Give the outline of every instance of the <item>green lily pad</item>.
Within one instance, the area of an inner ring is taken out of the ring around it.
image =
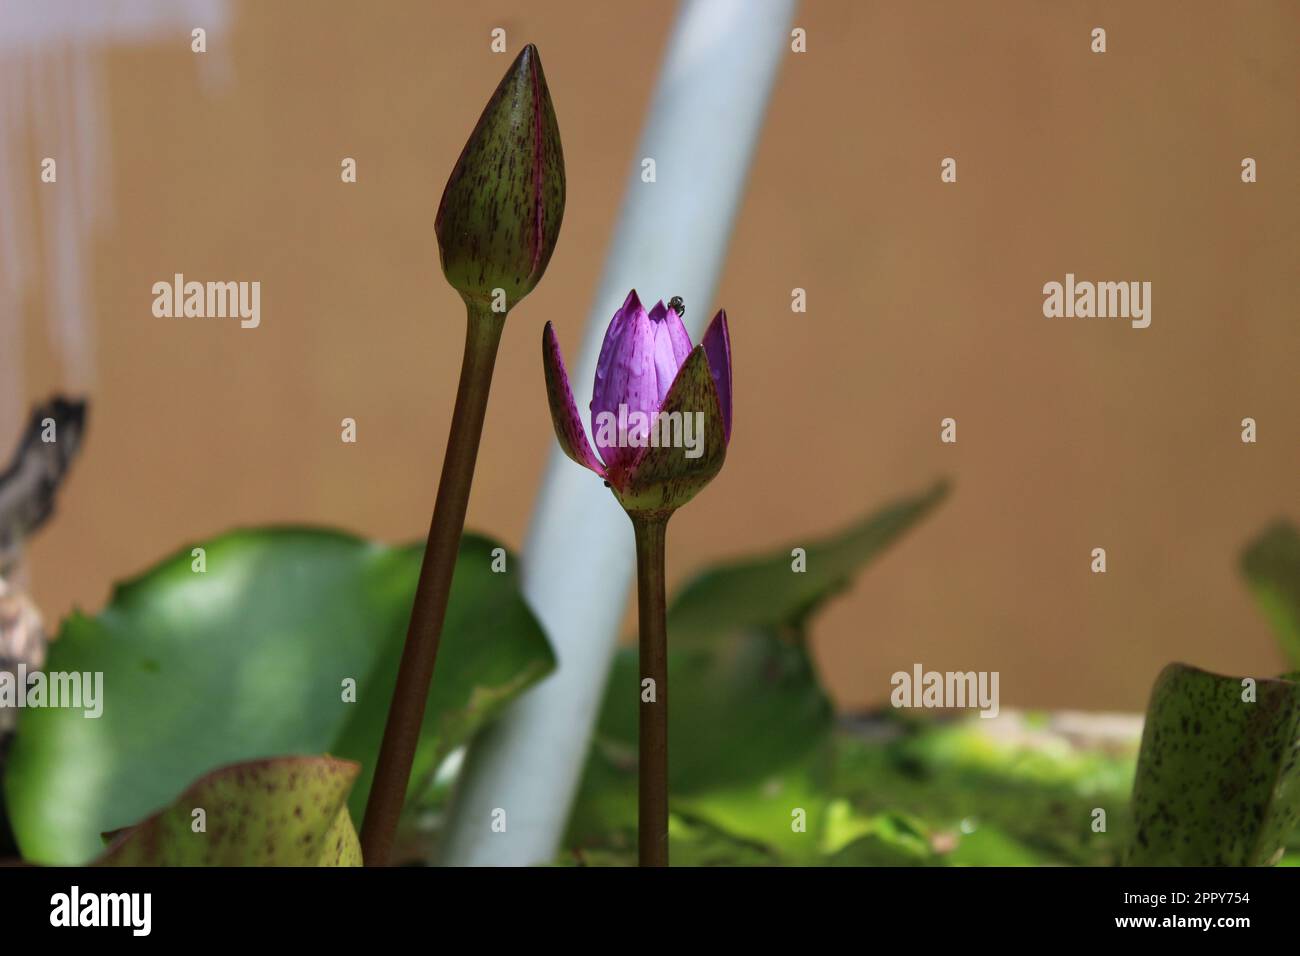
[[[95,719],[73,709],[24,709],[5,777],[8,810],[21,851],[34,862],[76,864],[92,859],[101,849],[99,834],[134,822],[173,800],[190,782],[219,766],[266,757],[327,752],[359,761],[363,768],[350,800],[353,819],[360,820],[396,674],[422,553],[419,547],[392,548],[323,529],[284,528],[232,532],[204,544],[206,571],[197,573],[190,547],[117,589],[105,610],[93,617],[73,613],[50,648],[49,671],[103,673],[103,714]],[[515,575],[491,571],[495,541],[474,535],[465,535],[410,789],[418,794],[446,753],[462,744],[512,696],[553,669],[555,660],[544,634],[519,594]]]
[[[1286,841],[1300,822],[1300,683],[1277,679],[1255,679],[1252,693],[1244,678],[1216,675],[1177,662],[1165,668],[1156,681],[1149,704],[1133,792],[1134,835],[1126,860],[1129,865],[1254,866],[1274,864],[1281,858]]]
[[[764,556],[723,564],[707,569],[690,580],[672,599],[668,614],[669,645],[680,648],[724,637],[738,631],[800,626],[830,597],[848,586],[856,573],[937,506],[947,496],[949,485],[943,480],[924,493],[895,501],[843,532],[820,541],[793,543]],[[806,570],[799,572],[792,570],[792,552],[797,545],[806,551]]]
[[[276,758],[233,765],[213,771],[194,783],[171,805],[137,825],[118,833],[98,864],[105,866],[361,866],[360,844],[345,803],[360,767],[354,763],[325,756]]]
[[[1300,534],[1288,521],[1278,521],[1252,542],[1242,554],[1242,568],[1250,587],[1277,631],[1284,650],[1293,666],[1300,667]]]

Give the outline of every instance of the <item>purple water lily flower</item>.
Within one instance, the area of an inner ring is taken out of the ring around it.
[[[659,301],[647,314],[634,289],[610,322],[599,357],[591,406],[591,423],[594,451],[576,407],[553,325],[547,323],[543,336],[543,360],[551,414],[560,445],[569,457],[603,477],[629,514],[669,513],[687,502],[717,474],[724,461],[732,426],[732,377],[729,335],[725,311],[718,311],[699,345],[694,347],[678,314]]]

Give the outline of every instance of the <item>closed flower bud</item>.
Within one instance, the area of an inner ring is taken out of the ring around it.
[[[532,290],[543,275],[557,242],[565,204],[565,175],[558,125],[536,47],[529,43],[516,58],[489,101],[453,169],[442,197],[435,223],[443,271],[451,285],[472,305],[493,306],[497,289],[503,290],[507,311]]]

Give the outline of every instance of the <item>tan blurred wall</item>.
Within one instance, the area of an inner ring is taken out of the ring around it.
[[[1139,709],[1157,669],[1172,658],[1237,672],[1270,673],[1283,664],[1235,569],[1238,548],[1266,522],[1282,513],[1300,521],[1296,290],[1300,213],[1297,187],[1300,4],[1276,3],[859,3],[817,0],[799,11],[809,50],[786,60],[717,297],[733,319],[738,411],[733,447],[721,478],[673,523],[672,577],[715,558],[827,533],[880,502],[952,475],[955,497],[835,604],[816,626],[816,649],[834,694],[848,706],[883,701],[895,668],[1000,669],[1003,704]],[[563,132],[570,190],[560,245],[543,284],[510,318],[468,520],[519,547],[551,435],[536,344],[544,321],[555,320],[566,352],[575,351],[672,15],[670,3],[329,3],[236,3],[227,85],[205,95],[186,36],[110,56],[112,224],[95,248],[93,290],[98,356],[89,441],[54,522],[31,549],[34,590],[50,616],[103,604],[111,584],[185,543],[242,524],[317,521],[396,541],[422,536],[431,506],[460,358],[462,315],[438,270],[432,220],[446,174],[508,59],[488,53],[489,29],[540,45]],[[262,328],[152,318],[150,285],[180,270],[190,278],[262,281]],[[1042,318],[1042,285],[1070,273],[1092,280],[1151,280],[1153,325]],[[28,393],[33,401],[60,386],[65,372],[42,332],[47,306],[38,293],[26,301]],[[1089,574],[1089,550],[1108,548],[1109,574]],[[958,418],[958,445],[939,444],[939,420]],[[359,183],[339,183],[341,157],[358,158]],[[957,185],[938,182],[943,156],[959,159]],[[1110,52],[1089,53],[1089,31],[1106,26]],[[1261,442],[1243,446],[1238,422],[1257,418]],[[1258,159],[1260,182],[1239,182],[1241,157]],[[359,421],[359,444],[339,442],[342,417]],[[808,314],[788,310],[794,286],[808,289]]]

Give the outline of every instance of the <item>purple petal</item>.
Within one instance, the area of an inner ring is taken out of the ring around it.
[[[655,334],[655,360],[659,399],[661,404],[680,368],[690,353],[691,346],[688,332],[676,312],[665,307],[661,300],[649,313]]]
[[[551,323],[547,321],[543,336],[543,358],[545,378],[549,404],[558,441],[566,454],[576,462],[604,477],[604,468],[592,450],[576,407],[557,338]]]
[[[598,367],[592,407],[592,429],[597,450],[609,468],[631,460],[640,449],[649,432],[649,417],[659,408],[659,394],[654,357],[655,338],[651,321],[637,301],[635,311],[623,314],[617,335],[607,334],[602,353],[603,368]]]
[[[666,309],[661,300],[648,314],[654,336],[654,348],[653,352],[658,392],[657,398],[661,405],[687,353],[689,355],[689,346],[680,360],[676,355],[670,327],[667,320],[669,315],[676,319],[676,313]]]
[[[679,369],[685,363],[693,348],[689,333],[680,317],[674,310],[668,310],[667,316],[664,323],[671,342],[674,356]]]
[[[615,353],[630,320],[638,314],[645,313],[634,288],[627,297],[623,305],[615,313],[606,332],[598,360],[591,409],[595,412],[596,406],[605,406],[611,371],[615,362]]]
[[[679,366],[674,357],[668,335],[656,332],[654,340],[653,357],[657,390],[656,395],[656,404],[661,406],[678,371]]]
[[[727,441],[730,440],[732,428],[732,373],[731,352],[727,319],[724,310],[720,310],[710,324],[702,341],[707,357],[710,370],[715,383]]]

